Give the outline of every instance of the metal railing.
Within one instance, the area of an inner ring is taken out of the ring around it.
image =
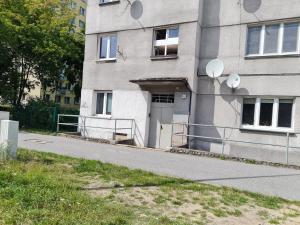
[[[300,151],[300,146],[291,145],[291,138],[299,138],[297,137],[300,133],[294,132],[279,132],[285,139],[285,144],[277,144],[258,142],[252,141],[242,140],[243,137],[237,137],[236,139],[232,138],[233,131],[239,131],[235,134],[241,134],[242,131],[251,131],[249,130],[233,127],[218,126],[212,125],[199,124],[177,123],[172,123],[172,130],[171,147],[179,147],[184,146],[190,149],[190,144],[191,140],[196,139],[200,139],[201,142],[216,143],[221,144],[221,154],[224,155],[225,147],[226,143],[236,143],[252,145],[265,146],[283,148],[285,148],[286,152],[286,164],[289,164],[289,153],[291,149],[299,149]],[[210,128],[215,130],[215,136],[205,135],[195,135],[198,133],[206,133],[202,130],[206,128]],[[258,135],[259,130],[254,130],[254,135]],[[196,127],[197,131],[190,131],[193,129],[195,130]],[[176,126],[180,126],[180,127],[176,129]],[[300,137],[299,142],[300,144]],[[265,131],[267,133],[269,132]]]
[[[120,133],[123,132],[128,135],[129,135],[130,139],[134,139],[135,135],[136,128],[135,121],[132,119],[115,119],[92,116],[70,115],[60,114],[58,115],[57,124],[57,132],[61,132],[61,127],[75,127],[76,129],[77,130],[73,133],[79,133],[84,137],[89,137],[88,132],[89,134],[89,130],[94,129],[100,129],[106,131],[104,132],[112,133],[113,140],[116,140],[116,136]],[[77,122],[65,122],[62,120],[65,120],[69,118],[75,118]],[[98,123],[100,125],[97,125],[97,121]],[[109,124],[106,123],[109,122]],[[100,124],[103,123],[102,125]]]

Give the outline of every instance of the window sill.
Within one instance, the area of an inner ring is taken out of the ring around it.
[[[99,59],[95,61],[98,63],[113,63],[117,62],[117,59],[116,58],[113,58],[109,59]]]
[[[261,127],[245,126],[245,125],[240,127],[240,130],[249,131],[265,132],[274,133],[291,133],[291,134],[295,133],[294,129],[292,128],[283,128]]]
[[[246,60],[257,59],[274,58],[295,58],[300,57],[300,54],[298,53],[293,53],[289,54],[282,54],[266,55],[249,55],[244,57]]]
[[[116,1],[107,2],[99,3],[99,6],[104,6],[118,4],[120,3],[120,0],[114,0]]]
[[[178,59],[178,55],[173,55],[175,56],[152,56],[149,58],[153,61],[164,60],[171,60]]]
[[[110,119],[113,117],[110,115],[96,114],[95,113],[95,117],[105,119]]]

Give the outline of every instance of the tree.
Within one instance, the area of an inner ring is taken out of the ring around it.
[[[72,32],[74,28],[71,21],[75,16],[75,12],[70,9],[70,0],[0,0],[0,85],[0,96],[7,102],[19,107],[26,90],[32,90],[36,85],[38,80],[44,89],[49,86],[54,86],[58,84],[62,75],[66,75],[72,83],[80,78],[82,71],[83,54],[84,48],[83,34]],[[36,79],[29,79],[31,77]]]

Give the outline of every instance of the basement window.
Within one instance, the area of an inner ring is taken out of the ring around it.
[[[153,56],[158,57],[178,56],[179,33],[179,27],[169,27],[171,28],[157,29],[154,32],[154,33]]]
[[[287,132],[292,131],[293,127],[293,117],[294,99],[276,98],[245,98],[243,101],[242,126],[242,128],[249,129],[261,130],[270,131],[279,131]]]
[[[104,115],[110,116],[112,113],[112,93],[110,92],[96,92],[96,115]]]

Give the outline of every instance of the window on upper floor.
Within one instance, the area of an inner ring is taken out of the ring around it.
[[[85,16],[86,14],[86,9],[82,7],[80,7],[80,15]]]
[[[249,57],[253,56],[254,57],[258,56],[287,55],[300,54],[299,31],[300,27],[299,22],[292,22],[290,23],[285,23],[265,25],[255,26],[248,27],[248,35],[247,40],[246,55]]]
[[[177,56],[178,52],[179,36],[179,27],[177,26],[175,27],[166,28],[160,29],[155,29],[154,32],[153,55],[155,57],[156,57]]]
[[[101,36],[99,39],[99,59],[102,60],[115,60],[117,56],[117,36],[115,34],[111,35]]]
[[[112,113],[112,96],[113,98],[112,92],[96,92],[96,114],[99,115],[110,116]]]
[[[85,29],[85,22],[81,20],[79,20],[79,26],[81,29]]]
[[[293,125],[293,115],[294,99],[278,98],[245,98],[243,102],[242,124],[242,128],[245,128],[261,130],[282,131],[288,129],[292,129]]]

